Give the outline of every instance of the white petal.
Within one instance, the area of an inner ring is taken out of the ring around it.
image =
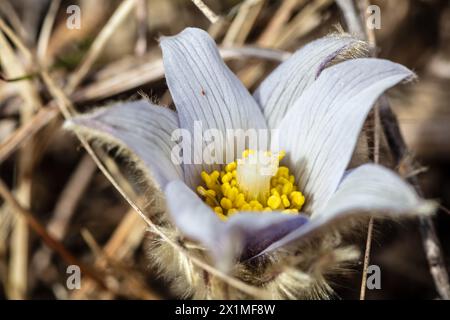
[[[320,231],[324,232],[328,226],[335,225],[336,221],[341,221],[347,218],[362,216],[377,216],[395,218],[401,218],[416,215],[425,215],[432,214],[435,210],[437,206],[435,202],[421,199],[410,185],[405,182],[395,173],[381,166],[373,164],[366,164],[350,172],[343,181],[336,192],[329,201],[326,207],[314,213],[309,223],[305,224],[282,239],[268,247],[265,252],[273,250],[306,236]]]
[[[338,185],[349,162],[364,122],[370,110],[377,99],[385,90],[404,80],[413,76],[412,72],[401,65],[385,60],[363,58],[355,59],[340,63],[324,70],[316,81],[309,87],[288,112],[280,125],[280,148],[287,152],[287,160],[295,175],[300,189],[305,195],[307,199],[305,210],[309,212],[317,210],[320,206],[324,206]]]
[[[186,185],[180,181],[173,181],[167,185],[165,192],[168,208],[174,224],[188,237],[201,243],[208,249],[217,267],[225,271],[229,271],[237,260],[251,257],[263,250],[272,243],[306,222],[308,218],[304,216],[298,216],[275,213],[237,213],[226,222],[220,220],[214,212]]]
[[[140,167],[155,177],[162,187],[169,181],[183,178],[182,168],[171,161],[171,151],[175,144],[171,139],[172,131],[178,128],[178,121],[176,113],[168,109],[154,105],[145,100],[131,102],[119,103],[113,106],[99,109],[91,113],[82,115],[70,120],[64,125],[68,128],[97,139],[101,142],[105,142],[122,147],[137,156]]]
[[[167,83],[178,112],[181,127],[194,132],[194,121],[201,121],[202,130],[217,129],[224,134],[227,129],[266,128],[265,121],[257,103],[239,80],[224,63],[212,38],[204,30],[193,28],[187,28],[178,35],[171,37],[162,37],[161,45]],[[201,169],[211,170],[215,166],[202,165],[190,165],[185,167],[186,182],[192,186],[198,185]],[[200,153],[204,148],[197,148]],[[243,150],[237,150],[239,155]]]
[[[332,35],[312,42],[302,48],[295,53],[286,61],[279,66],[266,78],[255,92],[254,96],[263,110],[264,115],[270,128],[276,128],[286,113],[293,105],[296,100],[301,96],[305,89],[311,85],[317,78],[321,72],[330,62],[340,58],[347,58],[360,56],[364,55],[364,43],[350,36],[344,35]]]
[[[207,249],[216,249],[215,247],[218,242],[219,234],[224,228],[223,223],[209,206],[204,203],[186,184],[181,181],[174,181],[169,183],[164,191],[166,196],[166,200],[170,215],[175,224],[187,237],[200,242],[205,245]]]

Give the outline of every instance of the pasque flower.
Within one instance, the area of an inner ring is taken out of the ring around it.
[[[156,181],[163,193],[170,223],[165,221],[163,214],[161,225],[189,250],[244,281],[266,288],[274,298],[323,297],[330,292],[325,276],[341,263],[357,257],[351,247],[343,246],[338,231],[354,224],[355,219],[372,215],[394,217],[433,213],[435,203],[419,198],[411,187],[393,172],[379,165],[367,164],[347,170],[367,115],[378,97],[387,89],[413,77],[413,73],[403,66],[386,60],[363,58],[365,44],[345,34],[334,34],[310,43],[295,53],[268,76],[252,96],[222,60],[214,42],[207,33],[199,29],[189,28],[175,36],[161,38],[161,45],[167,83],[177,111],[155,105],[147,100],[119,103],[72,119],[65,126],[102,141],[121,146],[150,180]],[[277,129],[278,147],[251,151],[245,145],[237,151],[238,157],[229,163],[205,164],[174,163],[170,153],[177,144],[171,134],[179,127],[193,133],[195,121],[201,121],[204,130],[217,129],[224,134],[227,129]],[[163,273],[174,281],[181,293],[198,297],[224,297],[223,286],[192,266],[160,242],[153,245],[154,257],[163,264]],[[262,174],[262,157],[273,174]],[[234,296],[228,288],[226,297],[240,297],[236,291]]]

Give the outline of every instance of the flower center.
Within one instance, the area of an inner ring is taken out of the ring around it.
[[[278,210],[284,213],[297,214],[304,204],[305,198],[296,185],[294,176],[290,174],[288,167],[278,165],[285,155],[284,151],[277,154],[269,152],[250,150],[244,150],[241,159],[228,163],[221,172],[216,170],[210,173],[204,171],[200,174],[204,184],[197,187],[197,192],[223,221],[238,211],[267,211]]]

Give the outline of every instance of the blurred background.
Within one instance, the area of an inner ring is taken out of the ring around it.
[[[50,85],[38,74],[45,69],[58,87],[62,88],[76,110],[81,112],[122,99],[134,99],[143,94],[163,105],[172,105],[163,76],[157,37],[174,34],[191,25],[209,31],[220,46],[227,47],[253,46],[292,52],[312,40],[334,31],[338,23],[345,29],[345,21],[334,0],[205,0],[208,7],[221,18],[213,25],[190,0],[72,0],[1,0],[0,5],[0,59],[1,69],[0,92],[0,177],[5,183],[2,190],[15,198],[0,202],[0,299],[161,299],[174,297],[147,261],[143,243],[146,236],[144,222],[126,203],[97,168],[75,137],[61,129],[62,119]],[[390,92],[389,97],[412,157],[416,160],[415,171],[406,173],[419,177],[425,196],[439,200],[443,207],[434,219],[448,267],[450,252],[450,214],[444,208],[450,208],[450,7],[448,0],[373,0],[381,9],[381,28],[375,31],[378,56],[404,64],[418,74],[420,80]],[[366,299],[438,298],[423,250],[417,221],[405,223],[376,222],[370,263],[381,266],[382,289],[367,291]],[[267,59],[233,55],[228,63],[248,88],[253,89],[279,63]],[[338,299],[359,299],[362,264],[358,264],[346,275],[332,279]],[[120,183],[139,194],[140,184],[122,158],[115,156],[115,150],[104,150],[103,159],[108,161],[110,169],[121,170],[125,178]],[[68,290],[66,285],[68,264],[83,265],[81,290]],[[52,249],[45,245],[47,232],[57,240]],[[364,251],[365,233],[355,241]],[[75,19],[80,8],[80,20]]]

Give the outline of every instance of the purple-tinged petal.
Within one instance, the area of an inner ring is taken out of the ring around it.
[[[274,250],[292,242],[318,232],[325,232],[327,227],[336,225],[336,222],[343,222],[345,219],[366,216],[377,216],[397,219],[406,217],[432,214],[435,210],[437,204],[433,201],[424,200],[419,197],[411,186],[405,182],[395,173],[381,166],[373,164],[366,164],[355,169],[346,176],[336,192],[325,207],[320,210],[313,213],[309,223],[305,224],[278,241],[274,243],[263,252],[265,253]]]
[[[171,152],[175,144],[171,139],[172,132],[179,127],[176,113],[168,109],[154,105],[146,100],[119,103],[115,105],[98,109],[91,113],[78,116],[66,122],[65,127],[85,135],[89,138],[95,138],[104,143],[120,147],[134,155],[139,168],[144,170],[155,178],[163,188],[168,181],[183,179],[183,172],[181,166],[173,163],[171,159]]]
[[[242,251],[240,255],[240,260],[246,260],[258,254],[270,245],[309,221],[308,217],[304,215],[290,215],[279,212],[266,213],[256,212],[242,212],[231,217],[227,222],[227,232],[226,237],[231,238],[234,233],[242,237]]]
[[[186,236],[203,244],[209,251],[217,267],[225,271],[229,271],[236,261],[249,258],[259,253],[272,243],[303,224],[309,219],[304,216],[289,215],[278,213],[249,213],[245,212],[236,214],[226,221],[221,221],[213,211],[186,185],[180,181],[173,181],[167,185],[165,192],[170,215],[174,223]]]
[[[316,81],[309,87],[288,112],[280,125],[280,149],[285,150],[287,154],[286,160],[292,168],[300,189],[305,195],[307,199],[304,211],[313,212],[325,205],[337,187],[349,162],[364,122],[370,110],[380,94],[403,80],[413,78],[413,73],[401,65],[385,60],[362,58],[343,62],[324,70]]]
[[[292,107],[294,103],[302,94],[316,79],[320,74],[324,68],[333,62],[351,58],[365,56],[366,52],[365,43],[348,35],[331,35],[312,42],[295,52],[290,58],[275,69],[262,83],[256,91],[254,95],[262,110],[270,128],[276,128],[288,110]]]
[[[220,56],[214,40],[203,30],[194,28],[187,28],[178,35],[170,37],[163,37],[160,44],[162,49],[166,80],[179,116],[181,128],[188,129],[194,136],[194,123],[200,120],[203,132],[209,129],[218,129],[224,139],[226,129],[251,129],[266,128],[265,120],[256,102],[240,81],[225,64]],[[186,182],[192,187],[199,184],[201,170],[211,171],[219,166],[202,164],[185,164],[185,172]],[[204,141],[201,146],[196,148],[192,143],[191,157],[197,156],[198,159],[202,159],[202,153],[206,144]],[[236,150],[239,155],[244,150]],[[227,139],[228,145],[231,140]],[[227,147],[224,143],[223,148]]]

